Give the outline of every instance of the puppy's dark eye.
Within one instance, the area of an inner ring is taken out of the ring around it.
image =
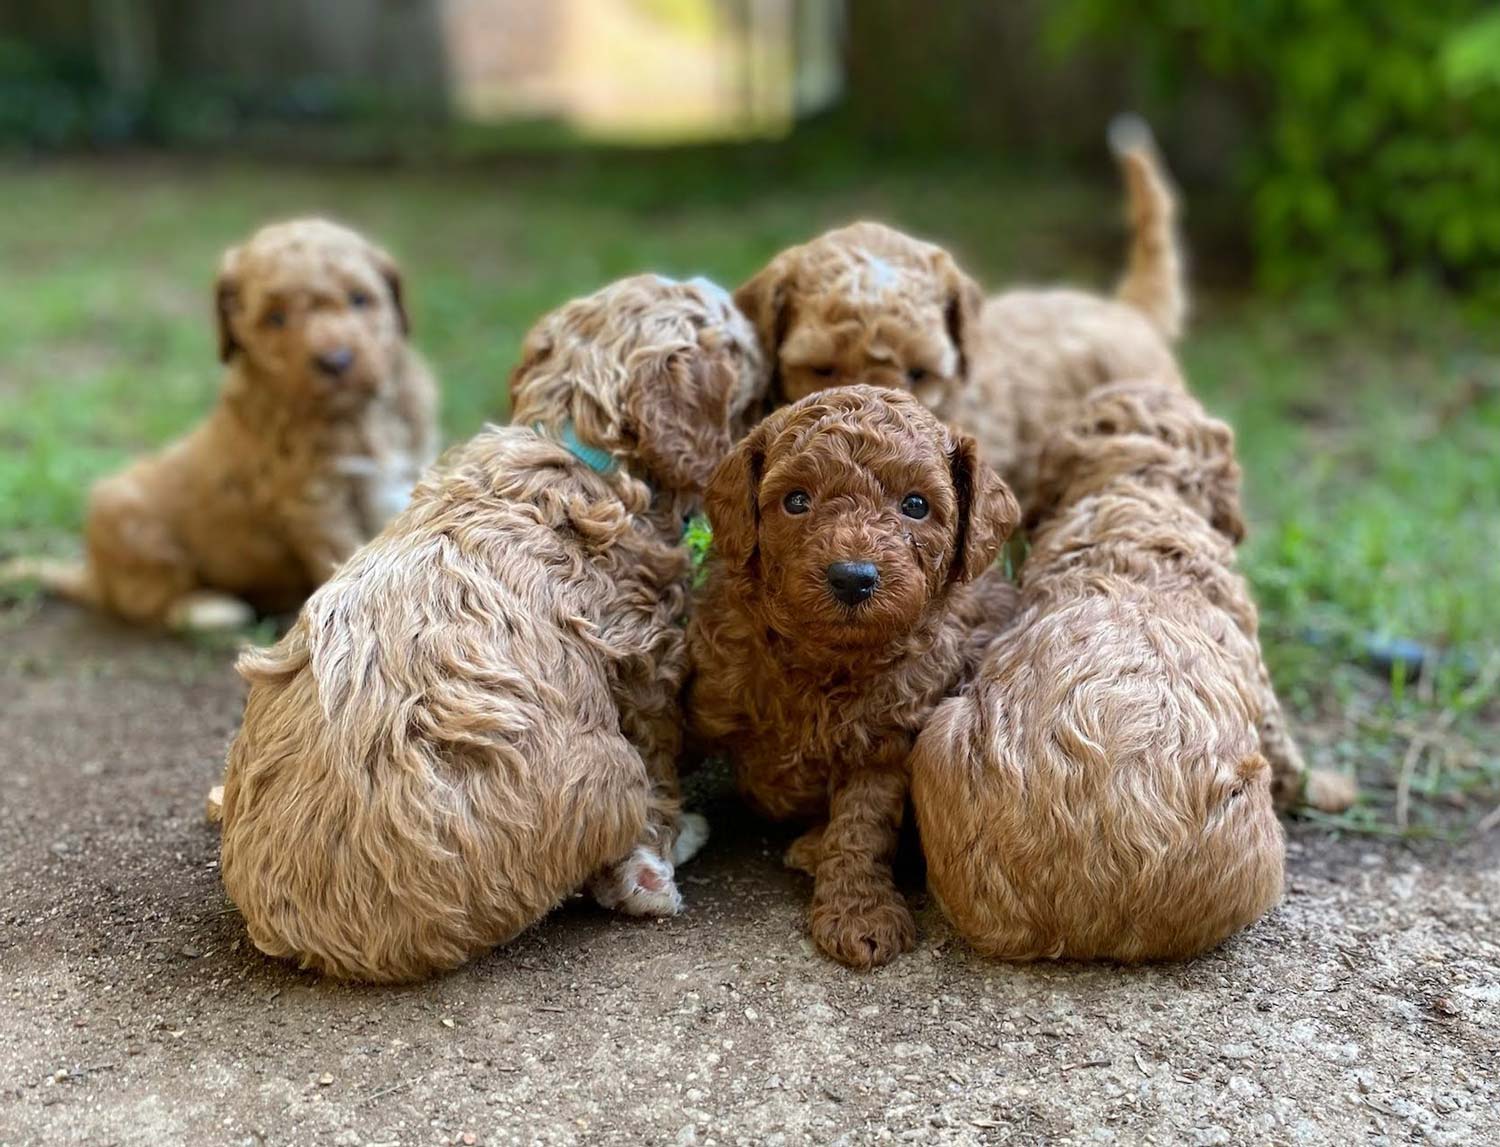
[[[929,512],[929,504],[925,497],[915,492],[906,495],[901,502],[901,513],[909,518],[920,520],[928,516]]]
[[[286,324],[286,314],[283,309],[277,308],[266,313],[263,318],[263,323],[268,327],[276,329],[284,328]]]
[[[918,367],[914,367],[907,370],[907,378],[909,383],[914,386],[924,383],[929,378],[929,371],[924,368]]]
[[[834,377],[835,373],[835,368],[829,364],[824,366],[817,366],[809,368],[812,374],[821,379],[830,379]]]
[[[354,289],[349,292],[348,298],[351,305],[357,309],[365,309],[373,303],[373,299],[371,295],[365,291],[358,289]]]
[[[797,490],[789,493],[783,498],[783,506],[787,513],[793,515],[805,514],[811,507],[811,498],[805,491]]]

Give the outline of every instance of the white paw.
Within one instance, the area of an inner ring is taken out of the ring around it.
[[[197,632],[211,632],[230,631],[248,626],[256,620],[254,610],[246,603],[236,598],[210,592],[196,592],[179,599],[168,610],[166,621],[169,628],[180,631]]]
[[[698,854],[710,836],[709,822],[700,814],[684,812],[679,819],[677,835],[673,844],[672,859],[674,865],[681,866]]]
[[[590,890],[596,901],[603,907],[638,916],[673,916],[682,909],[682,897],[675,883],[673,865],[644,846],[637,846],[630,856],[607,869],[591,881]]]

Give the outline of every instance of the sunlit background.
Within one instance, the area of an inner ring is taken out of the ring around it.
[[[1196,307],[1182,356],[1197,389],[1238,428],[1254,531],[1242,555],[1263,607],[1267,653],[1314,762],[1358,770],[1369,797],[1341,824],[1368,832],[1458,834],[1487,817],[1500,773],[1500,561],[1500,13],[1478,0],[1412,0],[1239,3],[1221,0],[307,0],[0,0],[0,553],[73,551],[88,482],[190,425],[217,387],[208,291],[219,251],[269,218],[319,210],[372,232],[401,256],[419,344],[443,378],[450,438],[506,413],[505,379],[524,329],[544,310],[621,274],[648,269],[741,282],[781,247],[850,218],[873,215],[946,245],[988,288],[1058,279],[1106,290],[1123,262],[1122,196],[1103,141],[1108,119],[1125,108],[1148,115],[1182,191]],[[0,612],[0,625],[23,625],[37,602]]]

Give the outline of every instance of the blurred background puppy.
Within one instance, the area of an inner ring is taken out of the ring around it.
[[[716,472],[706,500],[714,534],[710,573],[688,632],[694,667],[689,706],[694,731],[708,746],[730,752],[742,793],[767,816],[811,822],[812,829],[792,846],[787,862],[814,875],[811,934],[822,951],[850,967],[869,968],[911,948],[916,938],[912,913],[892,880],[891,866],[908,792],[907,754],[924,722],[1009,615],[1015,591],[992,563],[1020,517],[1016,501],[994,472],[978,460],[974,439],[951,432],[908,394],[855,385],[815,394],[772,414],[742,442]]]
[[[133,621],[192,629],[231,627],[246,623],[258,612],[292,610],[405,504],[420,473],[436,454],[436,388],[425,365],[407,343],[408,328],[400,274],[389,255],[347,228],[316,218],[269,225],[224,255],[215,290],[220,356],[228,368],[218,402],[201,424],[175,443],[98,482],[89,498],[85,529],[87,560],[81,567],[19,559],[4,570],[6,581],[35,576],[47,589]]]
[[[864,222],[842,227],[782,253],[736,292],[736,300],[754,321],[773,364],[772,400],[790,402],[827,387],[859,382],[910,390],[946,420],[978,438],[983,459],[999,470],[1025,507],[1034,486],[1038,443],[1051,430],[1064,426],[1078,400],[1103,383],[1134,377],[1177,378],[1171,345],[1182,331],[1187,303],[1174,227],[1175,203],[1145,124],[1137,119],[1121,119],[1110,134],[1126,180],[1132,236],[1128,268],[1113,299],[1073,289],[1013,289],[985,301],[981,290],[946,251],[879,223]]]
[[[747,411],[763,398],[765,376],[752,330],[719,288],[641,275],[562,307],[533,328],[512,381],[515,427],[485,429],[420,486],[410,508],[309,600],[293,629],[275,648],[245,654],[239,668],[251,685],[243,726],[229,753],[223,800],[222,875],[257,947],[335,977],[377,981],[407,980],[446,969],[513,937],[588,882],[600,903],[641,915],[670,915],[681,907],[673,869],[703,843],[707,825],[679,812],[677,782],[689,569],[682,524]]]

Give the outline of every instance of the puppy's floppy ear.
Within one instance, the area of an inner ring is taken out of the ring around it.
[[[769,400],[775,404],[783,401],[779,363],[779,350],[789,327],[791,315],[791,284],[796,253],[795,249],[782,253],[733,293],[733,300],[737,308],[748,318],[755,329],[771,370]]]
[[[239,247],[231,248],[223,255],[215,285],[215,312],[220,362],[227,363],[240,346],[234,335],[232,321],[240,308]]]
[[[712,527],[714,552],[730,566],[740,568],[749,564],[757,550],[759,525],[759,491],[765,464],[765,453],[768,437],[764,421],[741,440],[715,470],[705,492],[705,508]]]
[[[996,560],[1003,546],[1021,520],[1020,508],[1011,490],[995,471],[979,459],[977,444],[971,436],[958,435],[950,453],[950,468],[957,497],[959,520],[949,577],[952,582],[968,582],[984,573]]]
[[[945,252],[939,255],[938,270],[944,281],[946,293],[944,308],[945,327],[958,356],[958,377],[963,381],[967,381],[969,369],[968,345],[983,303],[983,293],[976,282],[960,270],[952,258]]]
[[[623,435],[656,479],[675,491],[699,495],[707,485],[716,465],[729,451],[732,443],[730,409],[738,377],[727,353],[712,353],[692,344],[637,352],[627,366],[628,378],[622,404]]]
[[[397,315],[400,333],[404,338],[410,334],[410,322],[405,303],[403,278],[399,268],[392,256],[383,249],[372,244],[369,251],[371,260],[386,283]]]

